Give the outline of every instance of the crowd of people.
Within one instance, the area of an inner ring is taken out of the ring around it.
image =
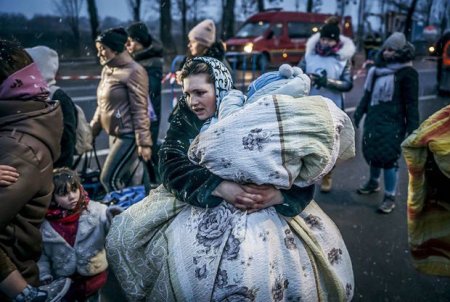
[[[344,111],[344,94],[353,88],[351,60],[356,50],[353,40],[341,34],[338,19],[331,18],[308,40],[304,59],[296,66],[282,65],[275,71],[264,73],[250,84],[246,94],[234,88],[230,65],[226,61],[224,44],[216,38],[215,23],[208,19],[199,23],[189,33],[188,53],[177,74],[183,93],[169,118],[169,128],[162,144],[157,144],[161,117],[161,84],[163,65],[163,47],[149,33],[145,23],[135,23],[126,28],[111,28],[98,35],[95,44],[102,71],[97,91],[97,108],[90,122],[93,140],[103,129],[109,137],[109,152],[103,165],[100,180],[107,193],[143,183],[150,195],[126,210],[90,199],[73,165],[77,135],[78,111],[68,94],[56,85],[55,76],[58,70],[58,53],[44,45],[23,49],[15,42],[0,40],[0,197],[0,301],[99,301],[99,292],[113,272],[129,301],[184,301],[239,300],[262,301],[350,301],[355,287],[351,259],[338,228],[314,200],[315,183],[321,182],[321,192],[332,191],[331,173],[337,163],[355,156],[355,132],[365,114],[362,144],[363,155],[370,168],[369,181],[356,190],[362,195],[380,191],[381,170],[384,177],[384,197],[379,206],[380,213],[390,213],[396,206],[398,163],[401,156],[401,144],[408,135],[427,136],[427,128],[414,133],[419,126],[418,93],[418,74],[412,65],[415,50],[402,33],[395,32],[384,41],[366,78],[364,93],[352,120]],[[435,158],[434,168],[444,166],[444,179],[449,174],[444,155]],[[414,136],[403,144],[406,153],[417,144],[426,149]],[[442,199],[443,184],[433,196],[423,196],[420,201]],[[419,263],[433,273],[438,269]],[[414,157],[408,156],[408,164],[415,165]],[[439,145],[430,152],[442,154]]]

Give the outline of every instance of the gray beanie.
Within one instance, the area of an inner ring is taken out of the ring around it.
[[[382,47],[383,49],[387,49],[389,48],[396,51],[402,49],[406,46],[407,43],[406,38],[404,34],[400,32],[394,32],[386,39]]]

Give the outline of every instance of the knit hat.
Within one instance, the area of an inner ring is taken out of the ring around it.
[[[207,47],[209,47],[215,42],[216,30],[215,26],[214,21],[210,19],[206,19],[198,24],[194,27],[191,30],[188,35],[189,39],[192,40],[197,41],[198,43]]]
[[[392,34],[387,38],[383,44],[382,48],[384,49],[388,49],[388,48],[396,51],[401,49],[405,47],[407,42],[404,34],[400,32],[395,32]]]
[[[59,67],[59,62],[58,53],[54,50],[46,46],[37,46],[32,48],[26,48],[25,50],[31,57],[36,64],[39,70],[49,86],[56,84],[55,77]]]
[[[248,99],[247,102],[251,102],[264,95],[271,94],[278,94],[289,95],[296,98],[308,95],[310,90],[310,78],[298,67],[292,67],[286,63],[280,66],[278,71],[268,72],[263,74],[250,84],[247,94]]]
[[[119,53],[123,52],[125,49],[125,44],[127,40],[128,36],[128,35],[125,29],[121,27],[116,27],[118,28],[113,28],[106,30],[96,37],[98,38],[94,41],[99,42],[108,47],[112,50]]]
[[[152,42],[152,38],[148,31],[148,29],[146,25],[142,22],[138,22],[131,25],[127,28],[128,36],[134,40],[140,43],[145,47],[149,47]]]
[[[323,38],[327,38],[339,41],[340,31],[338,24],[331,22],[332,23],[328,23],[322,26],[320,32],[320,37]]]

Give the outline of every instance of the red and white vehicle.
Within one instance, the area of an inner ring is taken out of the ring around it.
[[[277,10],[273,10],[255,14],[247,19],[235,36],[226,41],[227,52],[241,54],[261,53],[258,59],[260,64],[278,64],[287,63],[296,64],[304,56],[306,41],[311,35],[319,31],[325,20],[332,15],[322,14],[298,12],[292,12]],[[351,17],[343,17],[341,24],[341,31],[343,35],[352,38],[353,34],[351,21]]]

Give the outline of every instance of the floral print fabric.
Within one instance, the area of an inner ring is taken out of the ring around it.
[[[210,209],[196,208],[178,201],[161,186],[143,201],[130,207],[127,211],[116,217],[109,234],[107,247],[110,264],[130,301],[287,301],[350,300],[353,294],[354,283],[350,258],[338,229],[313,201],[299,216],[293,219],[280,216],[272,207],[249,215],[224,202],[218,206]]]

